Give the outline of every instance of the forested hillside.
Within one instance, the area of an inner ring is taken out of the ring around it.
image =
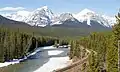
[[[67,43],[69,42],[64,39],[59,39],[55,37],[43,36],[34,36],[34,33],[30,34],[24,33],[19,31],[19,29],[16,31],[15,31],[8,29],[4,28],[0,28],[0,62],[10,61],[10,60],[22,58],[29,52],[33,51],[34,49],[38,47],[49,46],[56,44],[54,43],[59,43],[60,45],[67,44],[69,44]]]
[[[89,62],[88,72],[119,72],[118,69],[118,40],[120,40],[120,18],[119,13],[117,17],[116,15],[117,21],[117,22],[113,27],[112,32],[104,32],[106,33],[99,32],[93,33],[86,37],[83,37],[76,41],[77,40],[73,40],[71,45],[70,56],[71,58],[75,58],[73,57],[76,56],[79,58],[81,58],[81,53],[85,53],[82,51],[81,52],[81,47],[79,46],[82,46],[92,52],[91,53],[88,58]]]

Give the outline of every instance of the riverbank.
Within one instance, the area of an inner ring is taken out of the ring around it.
[[[3,72],[10,72],[8,71],[12,72],[50,72],[59,68],[62,68],[70,64],[71,62],[69,59],[68,55],[66,54],[70,51],[69,50],[68,48],[56,48],[52,46],[47,46],[49,47],[43,47],[37,48],[34,52],[30,54],[28,58],[24,61],[17,64],[11,65],[1,68],[0,68],[2,71]],[[7,71],[3,70],[6,69]]]

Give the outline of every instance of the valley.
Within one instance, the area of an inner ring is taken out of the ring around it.
[[[41,1],[37,0],[32,1],[17,0],[19,1],[12,1],[5,0],[0,2],[0,57],[0,72],[120,72],[120,51],[119,47],[120,33],[120,11],[116,12],[118,10],[116,10],[119,6],[119,2],[117,1],[109,1],[105,0],[97,1],[92,0],[88,1],[85,0],[81,1],[76,0],[72,1],[64,0],[66,1],[60,0],[56,0],[58,1],[53,0],[49,1],[45,0]],[[107,2],[109,2],[113,3],[112,5]]]

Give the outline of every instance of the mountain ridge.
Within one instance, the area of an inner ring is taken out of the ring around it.
[[[63,13],[58,16],[54,16],[56,15],[52,12],[53,11],[46,6],[42,6],[44,7],[38,8],[35,10],[31,12],[29,12],[28,16],[27,16],[23,18],[22,18],[23,16],[18,15],[20,16],[17,17],[22,17],[20,18],[22,19],[20,20],[21,19],[19,18],[19,22],[20,21],[30,24],[28,25],[35,26],[39,26],[44,27],[50,25],[48,26],[57,25],[61,25],[66,21],[72,19],[70,20],[75,21],[77,20],[82,23],[86,21],[86,23],[88,26],[92,26],[92,23],[90,22],[95,21],[101,25],[105,27],[112,27],[112,24],[113,26],[115,22],[115,18],[99,14],[98,14],[91,10],[87,9],[85,9],[76,14],[70,13]],[[4,16],[6,17],[10,19],[11,19],[16,20],[17,18],[16,19],[11,17],[13,16],[11,14],[10,18],[8,17],[10,16]]]
[[[70,37],[77,36],[85,36],[91,33],[92,32],[100,32],[109,31],[112,29],[110,28],[104,27],[97,23],[93,21],[91,21],[92,23],[92,27],[91,27],[85,23],[87,22],[85,21],[82,23],[75,19],[75,21],[73,21],[70,19],[67,20],[62,23],[64,24],[57,24],[50,26],[48,25],[45,27],[44,28],[39,26],[32,26],[23,22],[15,21],[4,17],[0,15],[0,27],[4,28],[8,28],[14,31],[16,31],[25,32],[29,34],[33,34],[33,33],[38,36],[38,35],[49,36],[61,37],[62,35],[62,37],[67,36],[72,36]]]

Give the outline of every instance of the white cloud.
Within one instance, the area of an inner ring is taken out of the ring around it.
[[[0,11],[13,11],[24,10],[26,8],[20,7],[3,7],[5,8],[0,8]]]

